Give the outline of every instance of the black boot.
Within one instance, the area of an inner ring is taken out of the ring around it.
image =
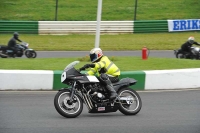
[[[112,85],[107,85],[106,87],[110,92],[110,100],[114,100],[117,96],[117,94]]]
[[[116,91],[115,91],[111,81],[110,80],[107,74],[101,73],[100,78],[103,83],[104,81],[104,83],[106,87],[110,93],[110,100],[114,100],[117,96],[117,95]]]

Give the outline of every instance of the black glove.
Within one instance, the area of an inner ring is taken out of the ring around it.
[[[88,64],[84,65],[84,67],[85,69],[90,67],[94,68],[95,66],[95,64]]]
[[[82,67],[78,70],[80,71],[85,70],[85,69],[86,68]]]
[[[91,68],[95,67],[95,64],[87,64],[85,65],[79,69],[80,71],[83,70],[88,69],[86,68],[93,67]]]

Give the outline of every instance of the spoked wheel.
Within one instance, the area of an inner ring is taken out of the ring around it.
[[[140,97],[138,93],[134,90],[129,88],[125,88],[121,90],[118,93],[120,99],[119,106],[119,111],[124,114],[127,115],[135,115],[140,111],[142,106],[142,102]]]
[[[78,95],[74,94],[73,100],[74,101],[70,102],[70,91],[68,90],[64,90],[66,91],[59,91],[56,95],[54,99],[54,105],[58,113],[63,116],[67,118],[74,118],[80,115],[83,109],[83,102],[82,100]]]
[[[35,51],[26,51],[25,54],[27,58],[36,58],[37,54]]]

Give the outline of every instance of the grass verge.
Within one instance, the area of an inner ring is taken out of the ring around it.
[[[152,58],[152,57],[146,60],[142,60],[141,57],[110,57],[114,62],[120,69],[122,71],[128,71],[147,70],[156,70],[175,69],[194,68],[199,68],[200,66],[199,60],[180,59],[170,58]],[[80,60],[80,58],[39,58],[33,59],[21,58],[11,59],[13,58],[9,58],[5,59],[0,59],[1,65],[0,64],[0,69],[13,70],[11,69],[18,70],[63,70],[65,67],[67,65],[73,61],[78,60]],[[85,64],[90,62],[86,60],[82,60],[75,68],[79,68]]]
[[[137,15],[137,20],[155,20],[178,19],[192,19],[199,18],[200,13],[199,8],[200,0],[153,0],[149,1],[145,0],[138,0]],[[46,20],[50,21],[55,20],[55,14],[56,0],[50,0],[46,1],[42,0],[0,0],[0,16],[1,20],[32,20],[39,21]],[[96,20],[97,9],[97,5],[98,1],[96,0],[59,0],[58,5],[58,20],[70,21],[74,20],[75,21],[88,21],[92,20],[92,21]],[[104,0],[102,6],[102,20],[133,20],[135,11],[135,0]]]
[[[199,41],[200,43],[200,38],[198,38],[200,34],[199,32],[180,32],[178,33],[154,33],[132,34],[110,35],[101,35],[100,38],[100,48],[105,51],[106,50],[116,51],[125,50],[141,50],[143,46],[146,46],[148,49],[153,50],[171,50],[179,48],[181,44],[182,44],[186,41],[189,36],[193,36],[195,37],[197,42]],[[21,36],[20,34],[20,39],[29,43],[30,44],[30,48],[32,48],[37,51],[88,51],[94,47],[95,41],[95,35],[36,35],[22,34]],[[12,33],[11,35],[1,34],[0,37],[0,44],[8,45],[7,44],[8,40],[12,37]]]

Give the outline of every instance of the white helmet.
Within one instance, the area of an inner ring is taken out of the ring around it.
[[[90,52],[90,59],[92,63],[93,63],[99,59],[103,56],[102,50],[99,48],[93,48]]]
[[[188,42],[191,44],[193,44],[195,39],[192,35],[191,37],[188,38]]]

